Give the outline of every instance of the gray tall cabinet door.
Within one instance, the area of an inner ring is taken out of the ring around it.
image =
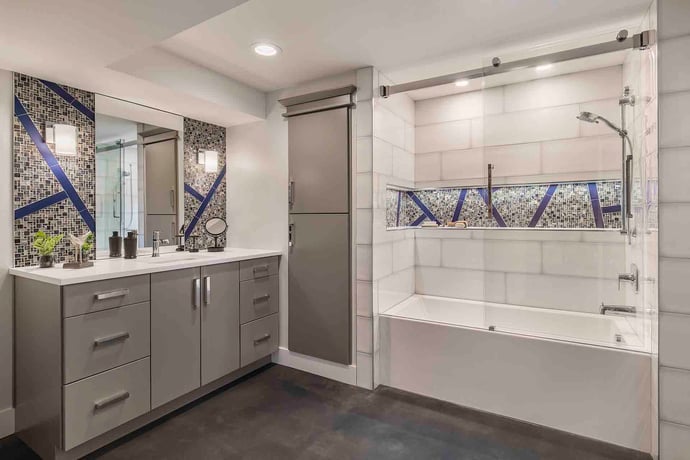
[[[202,284],[201,334],[201,383],[204,385],[230,373],[240,367],[239,306],[239,263],[206,266],[201,268]]]
[[[200,282],[200,268],[192,268],[151,274],[151,324],[156,326],[151,329],[151,406],[155,408],[195,389],[200,387],[201,355],[201,346],[200,289],[196,289],[195,284]]]
[[[146,214],[176,214],[176,209],[177,180],[176,167],[177,156],[176,151],[176,139],[169,140],[146,145],[144,149],[145,153],[145,178]]]
[[[292,199],[291,213],[349,213],[349,180],[350,159],[349,154],[350,133],[349,128],[349,108],[340,108],[288,118],[289,130],[289,170]]]
[[[289,217],[293,228],[293,244],[289,257],[289,313],[288,318],[289,350],[323,359],[348,365],[351,361],[350,269],[349,214],[294,214]]]

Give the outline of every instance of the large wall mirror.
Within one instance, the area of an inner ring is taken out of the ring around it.
[[[163,244],[175,245],[175,237],[184,221],[183,188],[183,117],[125,101],[96,94],[95,104],[96,136],[96,235],[97,257],[108,257],[108,238],[115,232],[125,237],[128,232],[137,232],[140,248],[152,246],[152,231],[160,231]]]

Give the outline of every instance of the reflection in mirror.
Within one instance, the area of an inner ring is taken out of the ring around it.
[[[181,128],[181,117],[176,116],[148,108],[98,95],[96,107],[96,240],[98,251],[108,248],[108,237],[115,232],[124,235],[133,230],[139,235],[138,247],[151,247],[153,231],[160,231],[161,240],[174,244],[181,216],[178,169],[180,159],[179,132]]]
[[[210,252],[220,252],[224,251],[224,247],[218,245],[218,237],[226,232],[227,228],[227,224],[225,220],[221,218],[214,217],[206,221],[205,228],[206,232],[214,237],[214,242],[213,246],[209,247],[208,250]]]

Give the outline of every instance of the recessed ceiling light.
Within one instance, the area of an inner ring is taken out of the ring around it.
[[[552,64],[543,64],[545,65],[541,65],[537,66],[535,70],[539,72],[545,71],[550,69],[551,67],[552,69]]]
[[[280,53],[281,49],[276,45],[269,43],[256,43],[252,45],[252,47],[255,53],[262,56],[274,56]]]
[[[464,87],[469,85],[469,81],[465,79],[461,80],[459,80],[455,81],[455,86],[460,87]]]

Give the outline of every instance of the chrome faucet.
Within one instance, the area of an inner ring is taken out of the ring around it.
[[[160,246],[161,242],[160,237],[160,231],[153,231],[152,246],[152,257],[159,257],[160,255]]]
[[[616,305],[605,305],[602,301],[600,308],[600,314],[605,315],[607,311],[613,312],[622,313],[636,314],[636,307],[632,306]]]
[[[618,289],[620,290],[621,285],[621,281],[625,281],[630,282],[633,284],[634,291],[636,294],[639,290],[639,269],[635,264],[631,264],[631,273],[623,273],[618,275]]]

